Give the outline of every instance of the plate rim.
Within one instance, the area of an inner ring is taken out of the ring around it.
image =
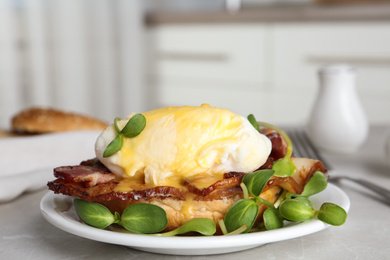
[[[71,198],[68,196],[54,193],[50,191],[41,198],[40,207],[42,214],[47,221],[56,227],[71,234],[88,239],[107,243],[121,245],[136,248],[141,250],[148,248],[170,250],[168,249],[177,250],[188,249],[192,250],[199,249],[209,249],[234,247],[247,247],[282,241],[300,237],[315,233],[323,230],[331,226],[317,219],[313,219],[308,221],[294,224],[279,229],[267,231],[227,236],[209,236],[211,237],[199,236],[161,237],[142,234],[136,234],[122,233],[109,230],[104,230],[89,226],[83,223],[79,220],[74,220],[56,211],[50,204],[57,198]],[[338,196],[333,196],[333,202],[344,208],[348,212],[350,208],[350,200],[346,193],[338,187],[333,184],[329,183],[326,189],[322,192],[312,197],[314,198],[331,194],[335,194]],[[321,199],[322,203],[327,201]],[[75,207],[72,204],[71,208]]]

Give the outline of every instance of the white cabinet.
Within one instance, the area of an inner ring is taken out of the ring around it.
[[[154,27],[149,30],[149,42],[153,42],[150,60],[149,75],[156,100],[156,106],[179,105],[199,105],[207,102],[213,106],[225,107],[243,115],[251,113],[261,113],[269,102],[269,98],[262,99],[262,94],[269,90],[268,79],[269,72],[267,51],[268,28],[263,25],[246,25],[187,25],[183,26],[173,25],[166,25]]]
[[[149,41],[152,45],[149,62],[149,78],[153,91],[156,107],[171,105],[198,105],[205,103],[230,109],[244,116],[253,112],[258,119],[278,124],[303,124],[307,120],[317,92],[317,71],[323,64],[345,62],[356,66],[358,73],[358,92],[371,122],[390,122],[390,115],[383,111],[390,111],[390,104],[387,100],[390,96],[390,22],[355,23],[318,23],[261,23],[178,25],[160,25],[149,28]]]
[[[315,23],[309,24],[305,23],[293,24],[274,24],[272,32],[274,64],[272,79],[275,93],[291,92],[299,101],[310,103],[301,107],[301,113],[305,113],[312,105],[312,96],[317,92],[317,71],[320,66],[331,63],[348,63],[355,67],[357,72],[357,90],[366,112],[371,122],[379,122],[390,121],[390,114],[382,112],[390,110],[390,73],[390,23],[380,23],[376,22],[366,23],[358,23]]]
[[[264,42],[265,41],[264,30],[261,26],[181,26],[175,26],[171,27],[161,27],[155,32],[156,52],[158,71],[159,76],[167,78],[189,78],[213,80],[222,82],[241,81],[250,83],[261,83],[264,78],[265,55]]]

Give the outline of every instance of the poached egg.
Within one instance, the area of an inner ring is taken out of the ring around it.
[[[95,145],[96,156],[108,169],[119,177],[142,180],[146,184],[152,186],[179,186],[183,179],[207,179],[211,176],[213,180],[223,178],[223,174],[229,172],[252,172],[265,163],[271,151],[272,146],[270,140],[255,129],[247,119],[226,109],[212,107],[206,103],[198,107],[187,106],[177,107],[169,107],[158,109],[143,113],[146,119],[146,125],[143,131],[137,136],[133,138],[124,138],[123,146],[118,152],[109,157],[103,157],[103,152],[111,141],[115,138],[117,134],[113,125],[108,126],[99,136]],[[134,114],[125,119],[118,121],[118,126],[121,130]]]

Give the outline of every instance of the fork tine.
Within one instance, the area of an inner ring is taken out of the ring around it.
[[[302,131],[302,139],[304,139],[308,145],[306,146],[309,147],[310,147],[314,156],[311,158],[315,158],[322,162],[327,169],[330,170],[331,168],[330,164],[328,163],[320,153],[317,148],[312,142],[306,132],[307,131]]]
[[[299,131],[297,135],[299,143],[301,144],[303,149],[305,152],[304,154],[309,158],[318,158],[318,153],[317,153],[312,145],[312,144],[307,137],[306,135],[305,137],[305,132],[303,131]]]
[[[297,136],[296,135],[296,131],[294,130],[289,130],[291,131],[287,131],[287,133],[290,138],[292,142],[293,148],[293,154],[298,157],[303,157],[305,154],[303,148],[301,146]]]
[[[298,157],[304,157],[308,158],[317,159],[323,163],[328,170],[332,169],[331,168],[330,166],[321,155],[314,145],[311,141],[307,134],[304,130],[292,130],[288,132],[288,134],[293,144],[293,153]]]

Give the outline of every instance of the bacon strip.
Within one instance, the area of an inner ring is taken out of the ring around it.
[[[287,151],[287,144],[278,132],[272,129],[268,128],[263,128],[262,130],[261,128],[261,133],[265,135],[271,141],[272,145],[272,149],[269,158],[270,158],[274,161],[284,157]]]
[[[204,197],[208,195],[214,191],[218,189],[226,189],[231,187],[236,186],[241,183],[241,181],[245,173],[244,173],[230,172],[232,173],[225,174],[223,180],[218,181],[214,183],[208,187],[201,190],[196,187],[189,182],[190,181],[184,180],[182,183],[183,186],[187,187],[188,191],[199,196],[203,196]]]
[[[71,166],[56,168],[56,174],[59,178],[56,180],[48,183],[49,188],[55,192],[78,197],[88,201],[92,201],[99,202],[113,200],[134,200],[145,199],[155,197],[172,197],[183,200],[185,199],[187,191],[196,195],[195,200],[208,200],[237,195],[242,193],[241,187],[239,186],[244,175],[243,173],[231,173],[225,174],[224,179],[216,182],[208,187],[201,190],[197,188],[190,183],[185,181],[183,183],[183,189],[168,186],[148,187],[144,184],[136,183],[130,183],[130,191],[126,192],[114,192],[115,188],[120,182],[120,180],[112,179],[108,180],[104,178],[98,179],[102,182],[90,187],[91,181],[87,185],[79,179],[88,179],[89,176],[96,174],[96,168],[89,166]],[[321,162],[315,160],[303,158],[297,158],[293,160],[297,167],[297,171],[295,175],[291,177],[272,177],[263,190],[265,191],[275,186],[278,186],[288,191],[299,194],[302,193],[304,187],[316,170],[326,172],[325,168]],[[86,167],[90,167],[92,174],[81,177],[75,177],[77,173],[86,174],[88,171]],[[104,177],[109,176],[113,177],[111,173],[100,173],[97,174]]]
[[[139,189],[126,192],[115,192],[114,189],[119,183],[119,181],[111,181],[91,187],[84,187],[81,183],[73,182],[68,182],[62,179],[58,179],[48,183],[49,189],[54,191],[56,194],[60,193],[66,195],[78,197],[84,200],[92,202],[100,202],[114,200],[131,200],[150,199],[155,197],[166,198],[176,198],[181,200],[185,200],[187,192],[186,190],[168,186],[159,186],[151,188],[142,187],[138,185]],[[241,187],[236,185],[234,186],[226,187],[214,190],[213,192],[206,195],[198,195],[193,199],[198,200],[208,200],[219,199],[223,197],[230,197],[242,193]]]
[[[68,166],[58,167],[54,169],[54,176],[60,179],[70,182],[83,183],[85,187],[92,187],[98,184],[103,184],[115,179],[115,175],[111,172],[100,169],[96,167],[80,165],[78,166]]]
[[[288,191],[293,193],[300,194],[303,192],[304,187],[316,171],[320,171],[326,174],[327,170],[321,161],[305,158],[294,158],[293,161],[297,168],[296,173],[291,177],[272,177],[268,182],[264,188],[265,191],[273,186],[278,186]]]
[[[165,186],[153,187],[149,187],[141,183],[131,182],[127,185],[131,185],[128,192],[116,192],[115,188],[121,181],[102,164],[96,158],[82,162],[79,166],[69,166],[59,167],[54,169],[54,174],[57,179],[48,183],[48,187],[56,193],[61,193],[66,195],[75,196],[88,201],[101,202],[115,200],[133,200],[146,199],[155,197],[166,198],[170,197],[184,200],[188,191],[196,195],[195,200],[209,200],[238,195],[242,195],[242,190],[240,184],[245,173],[232,172],[224,174],[224,179],[216,182],[203,189],[199,189],[186,180],[182,181],[183,189]],[[295,175],[291,177],[282,178],[278,177],[272,177],[265,187],[264,191],[276,186],[298,194],[302,193],[304,187],[314,173],[319,170],[326,173],[326,169],[322,163],[315,160],[303,158],[293,158],[294,162],[297,167],[297,171]],[[285,155],[285,143],[278,133],[270,131],[265,134],[270,138],[273,145],[271,155],[268,160],[260,169],[272,168],[273,163]]]

